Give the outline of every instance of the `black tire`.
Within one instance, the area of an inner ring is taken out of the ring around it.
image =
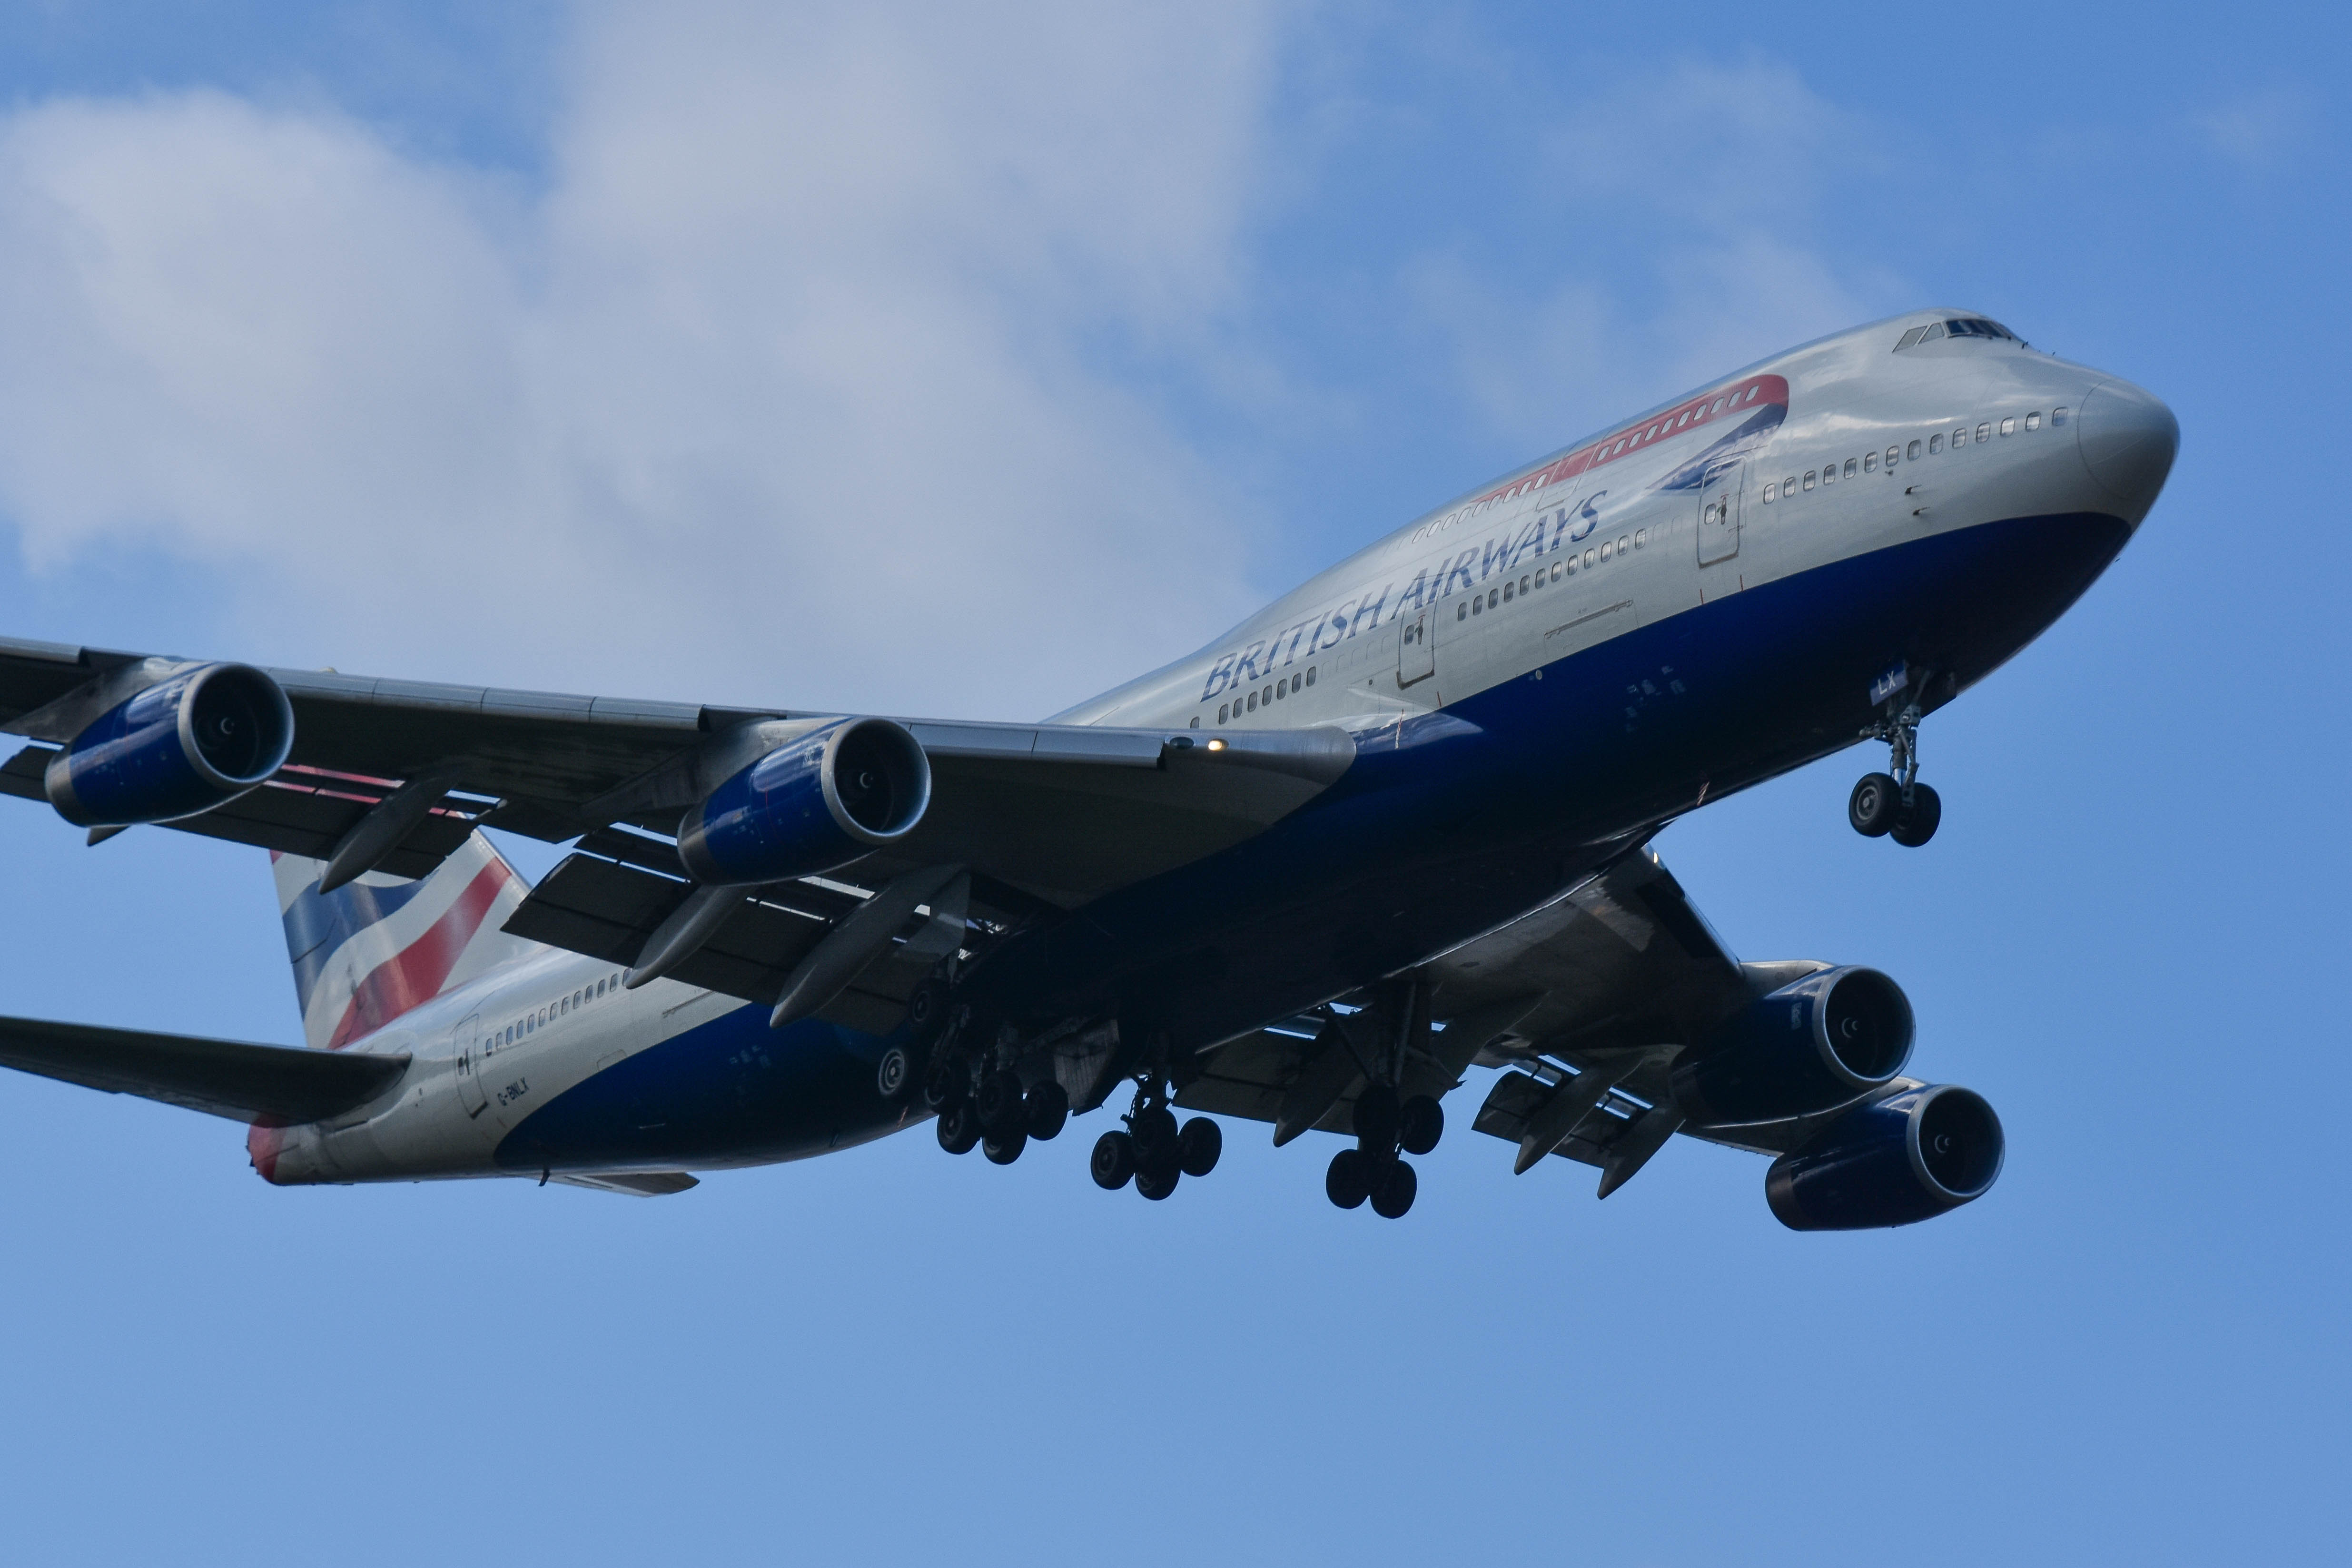
[[[1179,1165],[1184,1175],[1197,1178],[1204,1177],[1214,1170],[1222,1153],[1222,1131],[1219,1124],[1207,1117],[1195,1117],[1184,1123],[1179,1136]]]
[[[1406,1101],[1400,1111],[1399,1145],[1404,1153],[1423,1156],[1433,1151],[1442,1138],[1444,1124],[1443,1108],[1434,1098],[1425,1095],[1416,1095]]]
[[[1125,1131],[1106,1132],[1096,1143],[1090,1159],[1090,1173],[1097,1185],[1107,1190],[1117,1190],[1126,1186],[1136,1173],[1137,1164],[1133,1141]]]
[[[1169,1166],[1139,1170],[1135,1183],[1137,1191],[1144,1197],[1156,1202],[1163,1200],[1172,1194],[1180,1181],[1182,1173],[1177,1166]]]
[[[1399,1126],[1401,1109],[1395,1090],[1387,1084],[1367,1084],[1358,1098],[1353,1112],[1353,1128],[1365,1148],[1371,1150],[1393,1148]]]
[[[1129,1127],[1135,1142],[1139,1168],[1176,1167],[1180,1134],[1177,1121],[1172,1112],[1161,1105],[1143,1112],[1133,1118]]]
[[[982,1134],[977,1117],[969,1102],[963,1102],[940,1113],[937,1124],[938,1140],[942,1149],[953,1155],[967,1155],[981,1140]]]
[[[887,1102],[896,1103],[906,1097],[919,1079],[917,1053],[909,1045],[894,1044],[886,1048],[877,1062],[876,1084],[878,1094]]]
[[[1024,1132],[1017,1130],[1005,1138],[987,1138],[982,1141],[982,1151],[988,1161],[998,1166],[1009,1166],[1018,1159],[1025,1147],[1027,1137]]]
[[[1031,1139],[1049,1142],[1063,1130],[1069,1113],[1068,1094],[1056,1081],[1047,1080],[1029,1088],[1024,1102],[1026,1134]]]
[[[1856,784],[1849,797],[1849,821],[1856,831],[1867,837],[1883,837],[1894,828],[1900,803],[1900,788],[1890,775],[1878,771],[1864,775]]]
[[[1343,1148],[1335,1155],[1327,1172],[1326,1186],[1327,1196],[1335,1206],[1344,1209],[1353,1209],[1363,1206],[1369,1195],[1369,1162],[1358,1148]]]
[[[1913,801],[1900,811],[1889,833],[1895,842],[1906,847],[1921,847],[1932,839],[1940,824],[1941,811],[1940,798],[1931,787],[1921,784],[1915,786]]]
[[[1412,1207],[1417,1193],[1417,1177],[1412,1166],[1402,1159],[1390,1162],[1370,1196],[1371,1206],[1375,1213],[1386,1218],[1401,1218]]]
[[[950,1009],[950,994],[945,983],[936,979],[928,979],[919,983],[909,996],[906,1020],[914,1041],[919,1045],[927,1045],[936,1040],[946,1027]]]
[[[1001,1141],[1022,1130],[1027,1115],[1024,1088],[1018,1075],[1006,1070],[990,1073],[980,1084],[972,1102],[985,1135]]]
[[[950,1055],[935,1059],[926,1071],[923,1082],[923,1095],[926,1105],[934,1111],[942,1113],[968,1099],[971,1088],[968,1064],[960,1057]]]

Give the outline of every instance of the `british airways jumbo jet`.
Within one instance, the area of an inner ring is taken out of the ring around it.
[[[1894,980],[1868,967],[1736,959],[1645,846],[1670,819],[1866,738],[1891,748],[1849,799],[1858,832],[1925,845],[1943,808],[1920,774],[1920,724],[2051,625],[2116,556],[2158,496],[2179,441],[2172,413],[2130,382],[2035,351],[1984,316],[1933,309],[1857,329],[1778,355],[1494,482],[1369,546],[1189,656],[1038,725],[1009,725],[693,706],[453,686],[0,641],[0,727],[28,738],[0,780],[100,839],[146,822],[269,849],[308,1043],[303,1049],[0,1019],[0,1064],[236,1119],[258,1174],[278,1185],[516,1175],[647,1196],[684,1190],[704,1171],[817,1155],[931,1120],[942,1148],[1008,1164],[1082,1112],[1115,1110],[1091,1156],[1093,1179],[1159,1200],[1218,1163],[1221,1115],[1343,1136],[1323,1172],[1331,1202],[1399,1218],[1472,1068],[1491,1081],[1470,1126],[1514,1144],[1521,1173],[1559,1156],[1596,1167],[1604,1197],[1680,1133],[1769,1155],[1769,1207],[1797,1229],[1897,1226],[1953,1209],[1989,1190],[2003,1162],[2000,1122],[1979,1094],[1908,1077],[1914,1012]],[[573,846],[535,889],[496,854],[484,826]]]

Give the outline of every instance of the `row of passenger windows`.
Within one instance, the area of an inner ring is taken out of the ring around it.
[[[1457,601],[1457,621],[1463,621],[1512,601],[1516,597],[1575,574],[1579,570],[1591,570],[1617,556],[1646,547],[1648,529],[1644,528],[1612,541],[1604,541],[1578,554],[1572,553],[1532,572],[1481,594],[1473,594],[1465,602]]]
[[[622,974],[614,973],[543,1007],[507,1026],[493,1038],[493,1045],[507,1045],[526,1037],[557,1019],[592,1001],[617,993],[622,986]]]
[[[1873,452],[1798,476],[1793,474],[1764,486],[1762,499],[1766,503],[1813,488],[1880,470],[1882,465],[1891,475],[1902,461],[1917,461],[1924,455],[1937,455],[1945,451],[1947,436],[1938,432],[1923,441],[1914,438],[1906,445],[1889,445],[1883,454]],[[1972,440],[1980,444],[1994,439],[1996,432],[2003,438],[2019,433],[2020,418],[2009,415],[1995,423],[1990,421],[1975,424]],[[1948,436],[1950,448],[1957,450],[1969,444],[1972,433],[1968,425],[1954,426]],[[2022,415],[2022,431],[2032,433],[2042,429],[2043,415],[2037,410]],[[2069,410],[2062,405],[2050,411],[2049,424],[2053,429],[2066,425]]]
[[[1317,683],[1317,666],[1310,665],[1303,674],[1295,674],[1247,695],[1245,699],[1220,705],[1216,717],[1216,723],[1225,724],[1230,716],[1237,717],[1245,712],[1253,712]],[[1196,718],[1192,727],[1200,727]]]

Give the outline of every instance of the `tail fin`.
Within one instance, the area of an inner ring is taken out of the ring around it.
[[[529,885],[477,831],[428,877],[412,882],[373,873],[322,895],[316,885],[325,862],[273,852],[278,899],[308,1043],[314,1048],[336,1050],[499,963],[544,950],[541,945],[505,935],[500,928],[530,892]]]

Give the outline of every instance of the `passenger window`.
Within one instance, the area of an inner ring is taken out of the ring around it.
[[[1720,396],[1716,398],[1709,411],[1709,414],[1719,413],[1725,406],[1726,399]]]
[[[1644,548],[1646,541],[1647,529],[1638,529],[1633,537],[1633,542],[1636,549]]]
[[[1908,460],[1916,461],[1921,456],[1922,444],[1916,439],[1909,442],[1906,450],[1906,455]]]
[[[1942,453],[1944,443],[1943,434],[1939,433],[1930,437],[1928,444],[1928,451],[1930,455],[1937,455]]]
[[[1317,667],[1311,665],[1306,675],[1306,685],[1310,687],[1316,684],[1317,676]]]
[[[1496,608],[1499,602],[1499,590],[1490,590],[1486,601],[1488,608]]]
[[[1612,558],[1612,544],[1605,541],[1600,548],[1600,559],[1605,561]]]
[[[1457,621],[1461,621],[1466,618],[1467,611],[1467,604],[1457,604]]]
[[[1874,451],[1864,455],[1862,464],[1864,473],[1874,472],[1877,466],[1878,455]]]
[[[2014,434],[2016,423],[2014,416],[2002,419],[2000,423],[2000,434],[2005,437]]]
[[[1255,711],[1259,705],[1258,694],[1255,691],[1248,695],[1246,706],[1248,711]]]
[[[1216,722],[1222,725],[1228,721],[1228,709],[1226,705],[1221,704],[1217,712]]]
[[[1528,579],[1524,575],[1519,582],[1519,590],[1522,594],[1528,591]]]
[[[1596,550],[1588,548],[1583,556],[1583,565],[1589,570],[1596,564]]]
[[[1471,613],[1475,615],[1483,614],[1485,604],[1485,599],[1483,595],[1473,597],[1471,603]]]
[[[1885,464],[1886,467],[1890,472],[1895,466],[1901,456],[1900,447],[1891,445],[1885,453]]]
[[[1559,581],[1562,574],[1562,563],[1556,561],[1551,565],[1549,575],[1552,581]]]
[[[2038,411],[2030,413],[2025,419],[2025,428],[2029,433],[2040,429],[2042,416]]]
[[[1767,482],[1764,487],[1762,498],[1766,504],[1771,504],[1777,500],[1778,486],[1775,482]]]
[[[1515,585],[1507,581],[1503,590],[1503,598],[1507,602],[1514,597]]]
[[[1975,439],[1980,444],[1990,439],[1991,427],[1989,423],[1981,423],[1976,427]]]
[[[1808,470],[1803,476],[1802,486],[1803,490],[1809,491],[1815,487],[1816,482],[1816,475],[1814,471]]]
[[[1851,477],[1855,476],[1857,470],[1857,463],[1855,459],[1850,458],[1844,461],[1843,472],[1844,477]]]
[[[1822,483],[1826,486],[1836,483],[1838,476],[1837,466],[1833,464],[1824,467],[1822,473]]]
[[[2068,411],[2064,406],[2053,408],[2051,413],[2051,423],[2053,429],[2064,426],[2067,419]]]

